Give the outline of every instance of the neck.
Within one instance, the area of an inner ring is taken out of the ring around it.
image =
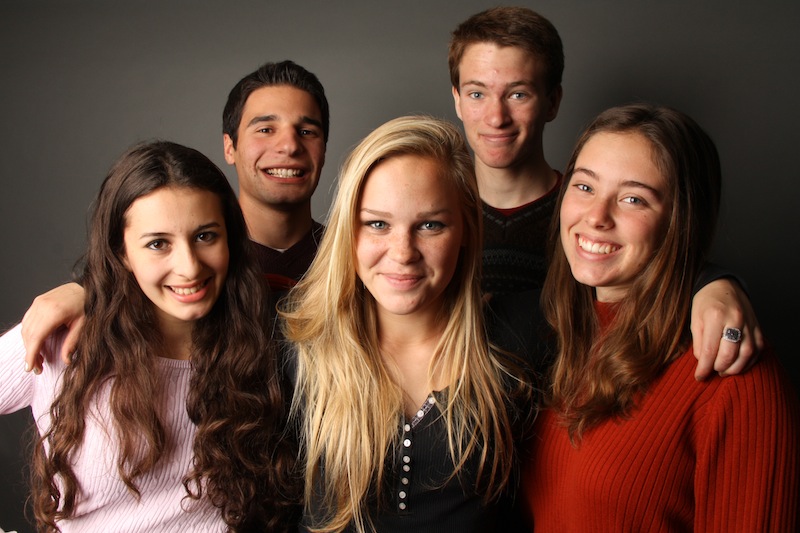
[[[250,237],[254,241],[262,245],[279,250],[287,249],[298,243],[311,230],[312,222],[310,201],[302,203],[285,210],[265,205],[246,197],[240,197],[240,203]]]
[[[382,358],[404,393],[406,413],[410,415],[416,412],[432,391],[444,389],[447,385],[440,374],[430,376],[430,367],[436,348],[441,340],[443,325],[424,317],[392,317],[394,318],[380,320],[378,329],[380,350]]]
[[[477,158],[475,163],[478,186],[481,199],[487,204],[497,208],[506,209],[518,207],[537,200],[547,194],[556,184],[558,175],[547,163],[544,158],[540,157],[521,166],[506,168],[492,168],[485,165]]]
[[[192,346],[192,340],[193,322],[182,322],[180,323],[162,324],[161,333],[163,344],[161,356],[169,359],[186,360],[190,359]]]

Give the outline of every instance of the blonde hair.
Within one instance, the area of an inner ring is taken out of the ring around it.
[[[385,462],[398,438],[398,428],[403,416],[403,392],[380,357],[374,299],[358,280],[355,263],[355,241],[360,200],[367,177],[379,162],[401,155],[413,155],[433,160],[442,166],[442,177],[452,182],[462,202],[465,242],[454,277],[446,289],[442,320],[446,324],[429,369],[429,375],[443,375],[450,384],[442,410],[446,421],[449,448],[457,476],[470,454],[480,453],[479,480],[484,479],[487,501],[499,495],[509,478],[513,457],[513,440],[503,380],[506,370],[490,349],[483,321],[480,287],[481,241],[481,210],[472,160],[460,132],[447,122],[426,116],[407,116],[387,122],[368,135],[350,154],[342,168],[326,231],[315,260],[303,280],[292,290],[283,313],[285,334],[297,354],[298,373],[292,413],[301,419],[305,467],[306,509],[324,510],[323,524],[313,524],[320,531],[340,531],[352,522],[360,532],[365,529],[364,505],[368,496],[381,491]]]

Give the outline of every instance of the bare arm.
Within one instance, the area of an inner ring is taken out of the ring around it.
[[[46,338],[63,326],[69,330],[65,338],[60,355],[63,361],[68,364],[75,347],[84,322],[84,301],[85,297],[83,288],[75,283],[69,283],[53,289],[35,298],[32,304],[25,314],[22,321],[22,336],[26,351],[25,360],[25,368],[27,372],[33,370],[37,374],[41,372],[43,362],[40,352]]]
[[[714,370],[721,375],[740,374],[753,364],[764,345],[763,336],[750,301],[739,284],[724,277],[708,284],[698,291],[693,299],[691,317],[691,331],[693,338],[693,348],[698,361],[695,377],[699,380],[706,379]],[[723,330],[728,327],[741,329],[742,337],[739,342],[731,342],[722,338]]]

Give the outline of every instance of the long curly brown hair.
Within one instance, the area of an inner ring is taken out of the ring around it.
[[[125,215],[133,201],[162,187],[184,187],[209,191],[220,198],[225,219],[230,261],[225,286],[210,313],[195,323],[191,358],[193,371],[186,409],[197,430],[193,445],[194,465],[184,480],[188,498],[209,498],[232,530],[280,530],[295,520],[299,506],[299,483],[293,475],[296,452],[291,438],[285,436],[285,403],[270,334],[274,322],[264,283],[250,255],[250,242],[236,196],[222,172],[200,152],[174,143],[157,141],[132,147],[114,164],[99,191],[91,219],[82,279],[86,294],[86,323],[73,359],[64,374],[63,385],[50,409],[52,425],[35,446],[32,469],[34,514],[40,529],[58,530],[56,521],[73,516],[81,490],[70,460],[82,445],[87,413],[99,390],[110,381],[110,409],[118,438],[117,463],[119,475],[131,492],[140,496],[135,479],[155,467],[167,451],[166,435],[155,404],[159,387],[154,358],[162,352],[153,306],[123,263]]]

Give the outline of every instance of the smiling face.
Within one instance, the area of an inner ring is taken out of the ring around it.
[[[411,155],[393,156],[378,164],[367,177],[362,193],[357,216],[356,248],[357,274],[377,303],[378,316],[429,314],[432,321],[443,305],[443,294],[455,272],[464,236],[463,215],[457,190],[443,175],[440,164],[432,159]]]
[[[624,298],[633,282],[652,259],[664,235],[670,208],[666,180],[653,161],[651,143],[639,133],[613,133],[605,132],[596,134],[588,140],[579,154],[562,201],[560,216],[560,238],[573,275],[578,282],[595,288],[598,301],[618,301]]]
[[[460,86],[452,89],[457,115],[462,120],[467,139],[476,156],[476,165],[499,169],[518,168],[542,154],[542,137],[545,124],[556,117],[561,95],[560,87],[551,91],[547,90],[545,64],[519,47],[500,47],[492,43],[476,43],[467,47],[459,65]]]
[[[309,92],[290,86],[278,85],[263,87],[252,92],[245,103],[235,145],[229,134],[223,137],[225,158],[228,163],[235,165],[239,182],[239,195],[244,204],[256,204],[275,209],[289,209],[308,203],[318,183],[325,156],[325,145],[320,108]]]
[[[132,273],[141,289],[155,307],[162,333],[168,334],[208,314],[219,296],[225,283],[229,258],[225,220],[219,198],[213,192],[182,187],[163,187],[134,201],[125,213],[126,224],[123,235],[125,254],[123,261],[127,269]]]

